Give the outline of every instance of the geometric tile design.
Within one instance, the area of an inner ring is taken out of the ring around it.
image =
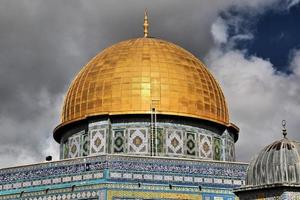
[[[206,130],[202,128],[195,127],[179,124],[174,124],[163,122],[158,122],[155,128],[156,138],[152,138],[153,144],[153,151],[155,151],[157,156],[170,156],[175,155],[176,157],[180,156],[192,158],[200,158],[209,160],[213,160],[215,151],[213,138],[216,137],[221,139],[220,154],[221,156],[219,160],[234,161],[234,139],[232,135],[226,131],[221,136],[210,130]],[[95,155],[95,150],[91,153],[91,147],[94,143],[90,143],[91,133],[94,130],[106,128],[106,143],[105,152],[120,154],[134,154],[139,151],[134,150],[132,145],[128,145],[129,139],[129,130],[134,130],[143,128],[147,129],[148,133],[147,146],[148,152],[143,155],[150,155],[150,134],[151,130],[148,123],[124,122],[119,122],[116,124],[111,124],[106,121],[97,121],[89,124],[89,132],[88,137],[85,136],[83,131],[81,139],[80,150],[80,156]],[[182,152],[181,154],[180,143],[181,133],[179,133],[180,137],[174,139],[173,143],[166,137],[170,137],[170,132],[175,131],[176,130],[182,132],[183,144]],[[69,150],[70,150],[69,145],[61,145],[61,151],[60,153],[62,158],[68,158]],[[176,154],[177,149],[174,149],[174,145],[178,145],[179,150]],[[138,142],[142,139],[138,136],[135,141]],[[166,145],[167,141],[172,145]],[[130,146],[131,150],[128,150]],[[138,153],[141,155],[144,153]]]
[[[100,129],[94,129],[90,131],[90,155],[93,155],[106,153],[106,129],[104,128]]]
[[[68,158],[75,158],[80,156],[80,144],[81,134],[77,134],[75,135],[74,135],[70,137],[69,137],[68,141],[69,145]]]
[[[196,137],[195,133],[189,132],[187,132],[186,135],[185,144],[186,154],[189,155],[195,156],[196,154]]]
[[[183,131],[180,130],[168,129],[166,131],[166,140],[167,154],[172,155],[177,154],[182,155],[183,153]]]
[[[133,129],[128,129],[128,149],[129,153],[138,154],[144,154],[148,153],[148,129],[146,128],[135,128]]]
[[[113,130],[113,153],[124,153],[126,152],[125,147],[126,140],[125,139],[125,130],[121,130],[120,129],[116,130]]]
[[[68,141],[64,143],[63,146],[63,157],[64,159],[68,158],[69,152],[69,145]]]
[[[81,156],[88,156],[89,154],[89,149],[90,151],[89,146],[89,139],[88,134],[83,134],[82,137],[81,142],[82,140],[81,149]]]
[[[227,145],[229,158],[227,159],[230,161],[234,161],[235,159],[235,147],[234,142],[230,141],[228,141]]]
[[[201,128],[177,124],[163,123],[159,122],[152,131],[156,138],[152,138],[153,146],[151,143],[150,134],[151,130],[149,124],[128,122],[124,122],[112,125],[110,130],[110,125],[101,121],[102,123],[99,122],[90,124],[89,132],[86,136],[83,130],[82,134],[79,155],[80,156],[86,156],[95,154],[101,149],[91,151],[95,143],[91,142],[92,134],[91,136],[93,130],[102,129],[106,129],[105,139],[107,143],[102,143],[105,147],[105,152],[120,154],[126,154],[124,153],[135,154],[144,154],[138,151],[146,152],[140,148],[145,147],[147,150],[145,155],[150,155],[150,145],[158,156],[171,156],[173,155],[194,158],[199,158],[213,160],[214,158],[214,152],[218,158],[218,150],[220,150],[220,160],[231,161],[235,161],[235,148],[234,139],[232,135],[225,131],[221,136],[212,131]],[[61,151],[60,153],[62,158],[68,158],[69,156],[70,146],[68,141],[65,145],[60,145]],[[132,137],[130,142],[129,130],[131,135],[138,129],[140,130],[144,129],[146,131],[133,141]],[[220,148],[216,149],[214,147],[214,137],[221,139],[221,143]],[[143,143],[139,148],[139,142],[145,142],[149,145],[144,146]],[[100,135],[97,145],[100,145],[101,137],[105,137]],[[145,132],[147,132],[147,137],[143,136]]]
[[[212,137],[208,135],[202,134],[200,134],[199,149],[200,153],[199,153],[201,158],[210,159],[212,159],[213,155],[212,142]]]
[[[214,160],[221,160],[221,148],[222,150],[221,140],[220,138],[214,137],[213,139],[214,155]]]
[[[48,163],[47,162],[33,165],[9,169],[0,169],[0,199],[4,200],[12,199],[37,200],[90,199],[102,199],[107,196],[100,196],[99,189],[104,188],[111,188],[112,190],[120,193],[110,196],[111,198],[130,199],[163,199],[167,200],[184,199],[190,199],[186,194],[191,194],[185,186],[193,183],[202,185],[203,193],[199,192],[198,188],[192,189],[193,194],[211,196],[212,199],[223,196],[225,200],[234,199],[230,189],[241,184],[241,180],[245,175],[246,165],[244,165],[222,162],[206,162],[177,159],[153,158],[118,156],[102,155],[95,157],[90,157],[66,160]],[[105,177],[116,177],[113,185],[106,182],[106,178],[96,184],[94,179],[101,179]],[[150,184],[144,184],[143,180],[155,182],[154,186]],[[228,177],[229,183],[221,182],[224,176]],[[39,191],[34,190],[37,186],[41,186],[46,189]],[[174,196],[161,196],[164,191]],[[140,186],[137,182],[133,183],[127,179],[133,179],[140,182]],[[167,184],[171,184],[177,190],[171,190]],[[179,187],[175,186],[178,182],[185,183]],[[224,190],[223,184],[227,184],[229,188]],[[155,191],[156,197],[148,195]],[[65,183],[57,187],[53,184]],[[223,187],[222,191],[218,191],[219,187]],[[98,190],[95,194],[90,190]],[[108,167],[109,173],[104,172]],[[140,193],[137,195],[132,195],[136,192]],[[74,190],[69,186],[74,185]],[[198,196],[194,199],[202,199]],[[20,194],[20,190],[25,191]],[[165,183],[161,186],[159,183]]]
[[[107,196],[108,198],[106,199],[112,200],[110,199],[117,200],[150,200],[148,199],[156,200],[160,199],[169,200],[181,199],[190,200],[196,200],[201,199],[201,194],[188,194],[180,193],[166,192],[162,192],[142,191],[136,191],[116,190],[109,190]]]
[[[158,143],[156,143],[157,151],[158,155],[164,152],[163,145],[164,147],[164,136],[163,129],[161,128],[157,128],[157,138],[156,142]]]

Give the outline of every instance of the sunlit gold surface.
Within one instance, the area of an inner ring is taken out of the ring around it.
[[[124,114],[137,114],[150,113],[150,108],[155,107],[158,113],[193,117],[212,121],[227,125],[229,124],[228,113],[223,93],[216,81],[204,64],[190,53],[176,45],[162,40],[151,38],[139,38],[121,42],[106,49],[94,57],[79,73],[73,81],[69,89],[64,103],[62,115],[62,124],[82,119],[88,116],[107,114],[111,115]]]

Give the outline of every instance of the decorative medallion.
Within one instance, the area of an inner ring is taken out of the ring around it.
[[[164,151],[163,147],[164,145],[164,137],[163,128],[157,128],[157,133],[156,138],[157,136],[156,143],[157,153],[163,153]]]
[[[183,154],[183,132],[181,130],[167,129],[166,134],[166,138],[167,154],[173,155],[176,154]]]
[[[187,132],[186,135],[186,140],[185,138],[186,144],[185,142],[186,148],[186,154],[189,155],[195,156],[196,154],[196,138],[195,140],[196,136],[195,133],[189,132]]]
[[[91,155],[100,154],[106,153],[106,129],[104,128],[100,129],[92,129],[90,132],[90,153]]]
[[[128,129],[128,143],[129,151],[130,153],[139,154],[144,154],[148,153],[148,130],[145,128],[138,128],[134,129]]]
[[[212,137],[208,135],[204,134],[200,134],[199,149],[200,152],[199,153],[201,158],[210,159],[212,159],[213,152],[212,149]]]
[[[114,154],[115,153],[124,153],[125,151],[125,130],[113,130],[113,139],[114,141],[112,146]]]
[[[118,147],[121,147],[123,144],[123,140],[120,138],[118,138],[116,139],[114,144]]]
[[[94,145],[98,148],[101,144],[101,142],[100,138],[98,138],[94,141]]]
[[[71,148],[71,153],[74,154],[75,154],[77,150],[77,147],[74,143]]]
[[[68,154],[69,152],[68,158],[72,158],[79,157],[80,155],[80,142],[81,134],[77,133],[79,134],[76,134],[72,136],[68,139],[69,147],[69,149]]]
[[[179,141],[175,138],[174,137],[171,141],[172,146],[175,148],[179,145]]]
[[[213,138],[214,150],[214,160],[221,160],[221,139],[216,137]]]
[[[89,138],[88,134],[83,134],[82,136],[82,140],[81,140],[82,142],[81,147],[82,145],[82,153],[81,151],[82,156],[88,156],[89,154]]]
[[[133,140],[134,145],[138,147],[142,144],[143,141],[142,140],[139,136],[136,136]]]
[[[64,142],[63,149],[63,158],[66,158],[64,159],[68,158],[69,152],[69,145],[67,141],[65,144]]]
[[[203,151],[206,153],[208,153],[210,151],[210,147],[208,143],[205,141],[202,147],[203,147]]]

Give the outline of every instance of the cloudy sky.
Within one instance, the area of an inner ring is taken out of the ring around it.
[[[300,141],[300,9],[299,0],[183,0],[159,0],[155,1],[137,0],[50,0],[0,0],[0,167],[4,167],[43,161],[46,155],[52,155],[58,160],[58,146],[52,138],[52,130],[59,123],[60,111],[64,95],[72,79],[80,69],[92,57],[106,47],[123,40],[142,36],[143,32],[142,28],[144,8],[148,7],[150,18],[150,31],[152,36],[170,41],[179,45],[190,51],[206,63],[220,83],[227,99],[231,120],[240,127],[240,138],[236,145],[237,158],[241,161],[247,161],[260,149],[274,140],[281,138],[281,119],[287,119],[288,137]]]

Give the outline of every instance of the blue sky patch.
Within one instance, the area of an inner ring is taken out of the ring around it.
[[[238,40],[235,46],[239,49],[247,49],[248,54],[257,56],[270,61],[274,66],[278,70],[282,72],[291,73],[287,67],[289,63],[292,50],[300,48],[300,5],[298,5],[293,7],[288,10],[281,11],[277,10],[273,10],[266,12],[258,17],[254,16],[250,17],[246,15],[242,18],[247,19],[243,24],[243,30],[236,30],[232,24],[229,30],[229,35],[243,34],[247,31],[251,32],[254,38],[250,40]]]

